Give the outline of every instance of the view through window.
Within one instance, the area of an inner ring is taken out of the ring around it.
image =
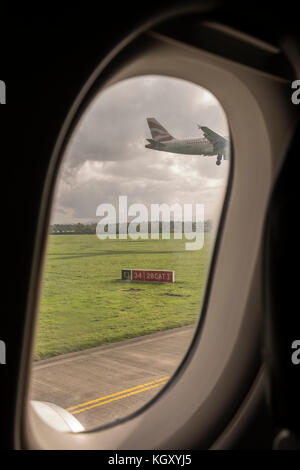
[[[230,159],[228,123],[222,107],[212,94],[200,86],[176,78],[152,75],[135,77],[118,83],[99,93],[88,107],[74,131],[62,162],[55,193],[46,254],[31,386],[31,398],[42,415],[47,419],[47,403],[57,405],[82,424],[84,429],[115,422],[137,411],[163,388],[179,366],[191,342],[199,317],[213,248],[213,244],[228,179]]]

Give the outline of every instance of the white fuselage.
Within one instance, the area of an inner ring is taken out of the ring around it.
[[[196,139],[184,139],[186,140],[173,139],[166,142],[161,143],[151,139],[151,143],[145,147],[161,151],[181,154],[200,155],[215,155],[216,153],[213,148],[213,145],[206,139],[204,138]]]

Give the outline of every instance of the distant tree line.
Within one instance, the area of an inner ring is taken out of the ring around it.
[[[60,235],[75,234],[73,235],[88,234],[96,234],[97,223],[90,223],[86,224],[80,223],[74,224],[54,224],[50,225],[50,234]],[[212,227],[212,221],[209,219],[202,222],[190,222],[193,232],[200,231],[209,232]],[[181,226],[179,222],[170,221],[170,233],[181,231],[183,228],[183,222]],[[120,234],[120,228],[122,233],[128,232],[128,223],[125,231],[124,229],[124,225],[116,224],[116,234]],[[161,221],[156,226],[158,230],[152,230],[162,234],[163,224]],[[145,228],[146,227],[142,228],[138,226],[137,231],[146,232]],[[148,233],[151,233],[151,226],[151,222],[148,222]],[[103,231],[107,231],[107,225],[103,225]]]
[[[96,228],[97,224],[96,223],[92,223],[88,224],[76,223],[78,224],[56,224],[50,225],[50,234],[95,234],[96,232]]]

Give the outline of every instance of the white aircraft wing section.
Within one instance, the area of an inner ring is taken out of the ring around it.
[[[205,138],[210,141],[210,142],[213,146],[216,153],[224,153],[226,148],[228,145],[228,140],[223,137],[210,129],[208,128],[210,127],[200,126],[198,125],[199,129],[201,129],[203,133]]]
[[[227,139],[226,139],[213,131],[207,127],[198,125],[198,127],[202,130],[205,137],[207,139],[215,146],[219,146],[220,144],[223,146],[227,143]]]

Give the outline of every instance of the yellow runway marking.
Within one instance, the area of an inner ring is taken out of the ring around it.
[[[170,378],[168,377],[164,377],[151,382],[150,382],[133,387],[110,395],[105,396],[86,402],[67,408],[68,411],[71,411],[72,414],[77,414],[82,412],[105,404],[124,398],[146,391],[162,385]],[[92,406],[86,406],[90,404]]]

